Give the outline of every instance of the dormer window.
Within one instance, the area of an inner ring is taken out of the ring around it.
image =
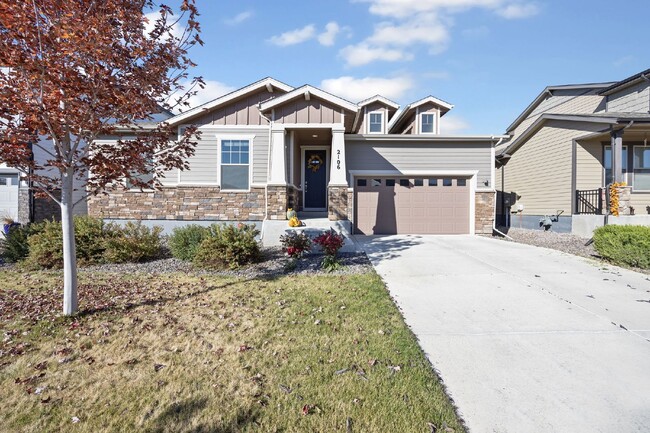
[[[421,116],[421,133],[428,133],[430,134],[435,133],[435,113],[422,113]]]
[[[372,112],[368,114],[368,133],[380,133],[378,134],[384,133],[383,112]]]

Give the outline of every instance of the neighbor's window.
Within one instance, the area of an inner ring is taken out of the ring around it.
[[[249,140],[221,140],[221,188],[224,190],[247,190],[249,187],[249,163],[250,147]]]
[[[136,173],[132,176],[139,181],[144,182],[148,184],[154,179],[154,173],[142,174]],[[126,185],[128,189],[140,189],[141,187],[135,185],[131,179],[127,178],[126,181]],[[153,161],[154,160],[150,159],[146,161],[146,166],[147,164],[149,170],[153,170]],[[151,189],[153,185],[149,185],[151,186],[142,187],[142,189]]]
[[[605,146],[604,158],[605,176],[605,186],[610,184],[613,182],[612,163],[612,153],[611,146]],[[628,166],[628,155],[627,146],[623,146],[622,153],[622,170],[624,174],[624,180],[627,176]]]
[[[650,147],[644,147],[634,146],[634,190],[650,191]]]
[[[383,112],[370,112],[369,115],[369,133],[383,133]]]
[[[425,113],[421,115],[421,132],[424,133],[434,133],[435,131],[434,125],[435,119],[435,114],[431,113]]]

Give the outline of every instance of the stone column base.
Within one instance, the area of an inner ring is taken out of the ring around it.
[[[622,186],[617,188],[619,197],[619,215],[631,215],[631,194],[632,186]]]
[[[348,220],[348,189],[347,184],[343,186],[328,186],[328,218],[333,221],[342,220]]]
[[[286,220],[286,214],[288,207],[288,199],[290,192],[290,187],[286,186],[267,186],[267,218],[270,220]]]
[[[495,214],[495,192],[475,192],[475,234],[492,234],[492,232]]]

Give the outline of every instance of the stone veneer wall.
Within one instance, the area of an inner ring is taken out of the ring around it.
[[[475,192],[475,234],[492,234],[493,224],[495,216],[495,192]]]
[[[264,219],[265,194],[264,188],[252,188],[247,192],[221,192],[219,187],[165,187],[158,191],[139,191],[117,190],[110,191],[105,195],[96,196],[89,199],[88,208],[89,215],[108,219],[172,220],[208,220],[231,221],[260,221]]]
[[[349,188],[348,189],[347,195],[348,205],[347,213],[348,220],[352,221],[354,217],[354,191]]]
[[[20,187],[19,191],[18,200],[18,208],[17,223],[25,224],[30,222],[30,205],[31,207],[30,198],[30,193],[28,187]]]
[[[631,215],[631,196],[632,186],[625,186],[623,187],[618,187],[619,203],[619,215]],[[602,200],[604,204],[607,200]],[[607,208],[603,210],[607,213]]]
[[[328,218],[333,221],[342,220],[347,220],[349,212],[348,205],[348,186],[330,186],[328,189]]]
[[[267,186],[267,195],[268,199],[267,210],[268,219],[273,220],[286,220],[286,214],[288,207],[288,199],[289,195],[293,189],[292,187],[284,186]]]

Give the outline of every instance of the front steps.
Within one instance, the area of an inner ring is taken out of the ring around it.
[[[275,247],[280,246],[280,236],[292,231],[303,232],[307,233],[312,239],[321,233],[332,228],[336,231],[342,234],[345,238],[345,243],[339,252],[355,252],[359,251],[358,246],[352,235],[352,225],[350,221],[330,221],[327,217],[327,213],[301,212],[297,215],[303,224],[303,226],[293,228],[289,227],[287,220],[267,220],[263,221],[262,226],[261,240],[263,245],[267,247]],[[318,247],[314,246],[311,252],[318,252]]]

